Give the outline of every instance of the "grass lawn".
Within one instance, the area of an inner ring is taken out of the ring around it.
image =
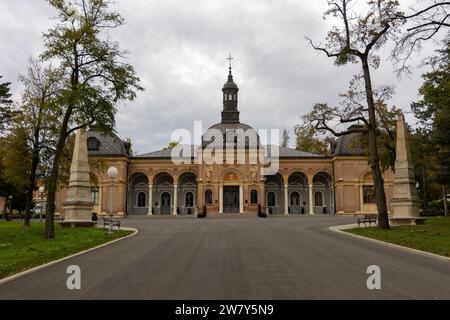
[[[130,234],[130,231],[114,231],[113,235],[109,236],[106,230],[94,228],[63,228],[55,223],[55,229],[56,239],[48,241],[44,240],[44,223],[32,222],[30,228],[22,228],[23,221],[6,222],[1,220],[0,225],[0,279],[8,276],[31,268],[99,245]]]
[[[429,252],[448,257],[450,257],[450,217],[434,217],[428,219],[424,225],[416,226],[412,226],[392,227],[391,230],[382,230],[375,228],[363,228],[347,230],[345,231],[355,234],[395,244],[420,250]]]

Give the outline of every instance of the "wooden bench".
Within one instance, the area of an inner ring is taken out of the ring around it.
[[[358,228],[360,227],[360,224],[364,224],[364,227],[366,227],[366,223],[368,223],[370,227],[373,222],[377,227],[377,215],[363,215],[365,216],[360,216],[357,218]]]
[[[103,228],[109,227],[110,225],[111,222],[112,224],[113,229],[115,225],[120,231],[120,222],[121,221],[112,219],[112,220],[108,217],[103,217]]]

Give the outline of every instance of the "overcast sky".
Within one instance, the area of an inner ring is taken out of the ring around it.
[[[234,78],[239,87],[239,108],[241,112],[241,122],[248,123],[257,129],[292,128],[297,124],[300,116],[310,111],[316,102],[337,103],[338,94],[346,90],[352,74],[358,71],[358,65],[337,68],[330,59],[312,49],[304,38],[308,36],[318,41],[323,40],[329,27],[322,17],[325,9],[326,0],[229,0],[225,1],[213,0],[117,0],[114,6],[126,20],[126,25],[110,34],[121,43],[121,48],[130,51],[129,61],[135,68],[146,91],[138,93],[137,100],[120,105],[116,128],[119,136],[131,138],[137,153],[144,153],[159,149],[167,145],[173,130],[180,128],[193,129],[194,120],[203,120],[204,130],[211,125],[220,121],[222,102],[221,89],[227,77],[227,57],[230,52],[234,58],[233,65]],[[0,0],[0,20],[2,24],[0,35],[0,73],[5,81],[11,81],[14,94],[17,99],[22,89],[16,79],[26,71],[28,56],[38,56],[42,50],[42,35],[54,22],[55,11],[43,0]],[[374,85],[395,85],[396,95],[391,102],[409,112],[409,104],[416,99],[424,69],[419,68],[421,59],[433,50],[430,42],[422,55],[414,57],[415,74],[408,78],[397,79],[390,62],[384,62],[379,70],[374,72]],[[400,0],[403,7],[407,8],[414,0]]]

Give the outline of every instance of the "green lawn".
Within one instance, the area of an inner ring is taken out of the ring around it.
[[[393,227],[389,230],[382,230],[375,228],[363,228],[348,230],[345,231],[355,234],[403,246],[429,252],[448,257],[450,257],[450,217],[434,217],[428,219],[424,225],[417,226]]]
[[[130,231],[114,231],[113,235],[108,235],[106,230],[94,228],[63,228],[56,224],[55,227],[56,239],[48,241],[44,240],[44,223],[32,222],[30,228],[22,228],[22,221],[6,222],[1,220],[0,225],[0,279],[36,266],[91,248],[110,241],[130,234]]]

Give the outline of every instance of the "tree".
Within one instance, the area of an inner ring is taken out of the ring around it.
[[[323,137],[307,123],[303,123],[294,127],[294,131],[296,139],[296,150],[301,151],[308,152],[314,154],[329,155],[332,151],[332,147],[334,140],[332,137],[328,136]]]
[[[430,60],[433,70],[423,75],[424,83],[419,91],[422,97],[420,101],[413,103],[411,107],[415,115],[419,120],[424,130],[430,137],[431,143],[434,147],[437,160],[437,173],[435,179],[442,187],[442,191],[444,200],[445,214],[448,215],[448,209],[446,205],[446,198],[447,188],[450,184],[450,87],[450,40],[445,42],[445,47],[438,54],[435,58]]]
[[[21,117],[28,131],[29,137],[29,142],[31,149],[30,168],[26,198],[24,226],[29,226],[30,222],[33,194],[36,184],[36,179],[40,163],[42,149],[49,149],[54,152],[54,138],[59,124],[57,114],[54,113],[57,109],[56,102],[60,88],[60,83],[61,75],[58,70],[54,70],[51,66],[44,68],[36,61],[30,58],[27,75],[20,78],[25,88],[22,96]]]
[[[110,31],[119,27],[125,22],[120,14],[109,9],[110,1],[104,0],[49,0],[50,5],[57,10],[59,22],[44,34],[44,40],[45,50],[41,57],[46,61],[55,61],[59,63],[59,70],[63,74],[62,85],[58,101],[61,125],[57,137],[57,141],[48,184],[45,238],[50,239],[54,238],[54,223],[55,201],[60,163],[63,155],[66,139],[74,132],[95,123],[98,129],[105,132],[110,132],[115,125],[116,104],[121,101],[132,100],[136,97],[136,90],[142,90],[139,84],[140,80],[136,75],[133,67],[123,61],[128,52],[120,50],[118,43],[110,40]]]
[[[398,10],[398,1],[390,0],[370,0],[365,7],[367,10],[363,15],[355,11],[357,1],[351,0],[328,0],[329,9],[325,13],[325,17],[333,17],[339,19],[339,25],[334,27],[328,32],[326,46],[317,45],[309,39],[311,45],[314,49],[324,53],[329,57],[335,59],[336,66],[360,62],[362,69],[362,79],[364,83],[365,101],[359,108],[358,112],[353,113],[351,109],[345,110],[344,117],[339,117],[340,124],[347,124],[358,121],[365,124],[365,129],[352,129],[338,132],[331,127],[328,122],[336,116],[335,109],[331,109],[326,105],[316,105],[314,112],[317,115],[323,114],[322,118],[316,118],[316,130],[327,130],[336,136],[340,136],[355,132],[367,134],[368,138],[370,165],[372,171],[376,193],[376,200],[378,212],[379,228],[384,229],[389,229],[389,223],[384,184],[379,158],[377,142],[377,128],[375,99],[371,75],[371,67],[376,68],[380,65],[380,57],[373,53],[381,47],[394,32],[401,22],[393,19],[401,14]],[[368,117],[362,116],[361,111],[365,111]]]
[[[16,122],[6,137],[0,138],[0,194],[6,197],[13,195],[13,207],[22,211],[24,209],[26,193],[28,182],[28,177],[30,169],[30,160],[31,154],[28,142],[28,129],[20,123]]]
[[[172,141],[162,150],[171,150],[178,146],[179,146],[179,142],[173,141]]]
[[[403,20],[406,24],[406,30],[401,37],[398,38],[394,47],[392,56],[398,67],[398,71],[409,71],[408,61],[415,51],[420,50],[425,42],[434,38],[441,32],[447,31],[450,26],[450,1],[434,0],[426,0],[419,3],[410,10],[412,11],[405,14],[402,13],[393,19]],[[422,7],[419,9],[416,7]]]
[[[11,83],[9,82],[0,82],[0,133],[4,130],[7,123],[15,114],[15,113],[12,109],[12,103],[13,101],[11,99],[12,95],[10,92],[10,87]],[[1,80],[2,76],[0,76]]]
[[[281,147],[287,148],[289,144],[290,136],[290,130],[286,128],[283,128],[282,130],[281,143]]]

